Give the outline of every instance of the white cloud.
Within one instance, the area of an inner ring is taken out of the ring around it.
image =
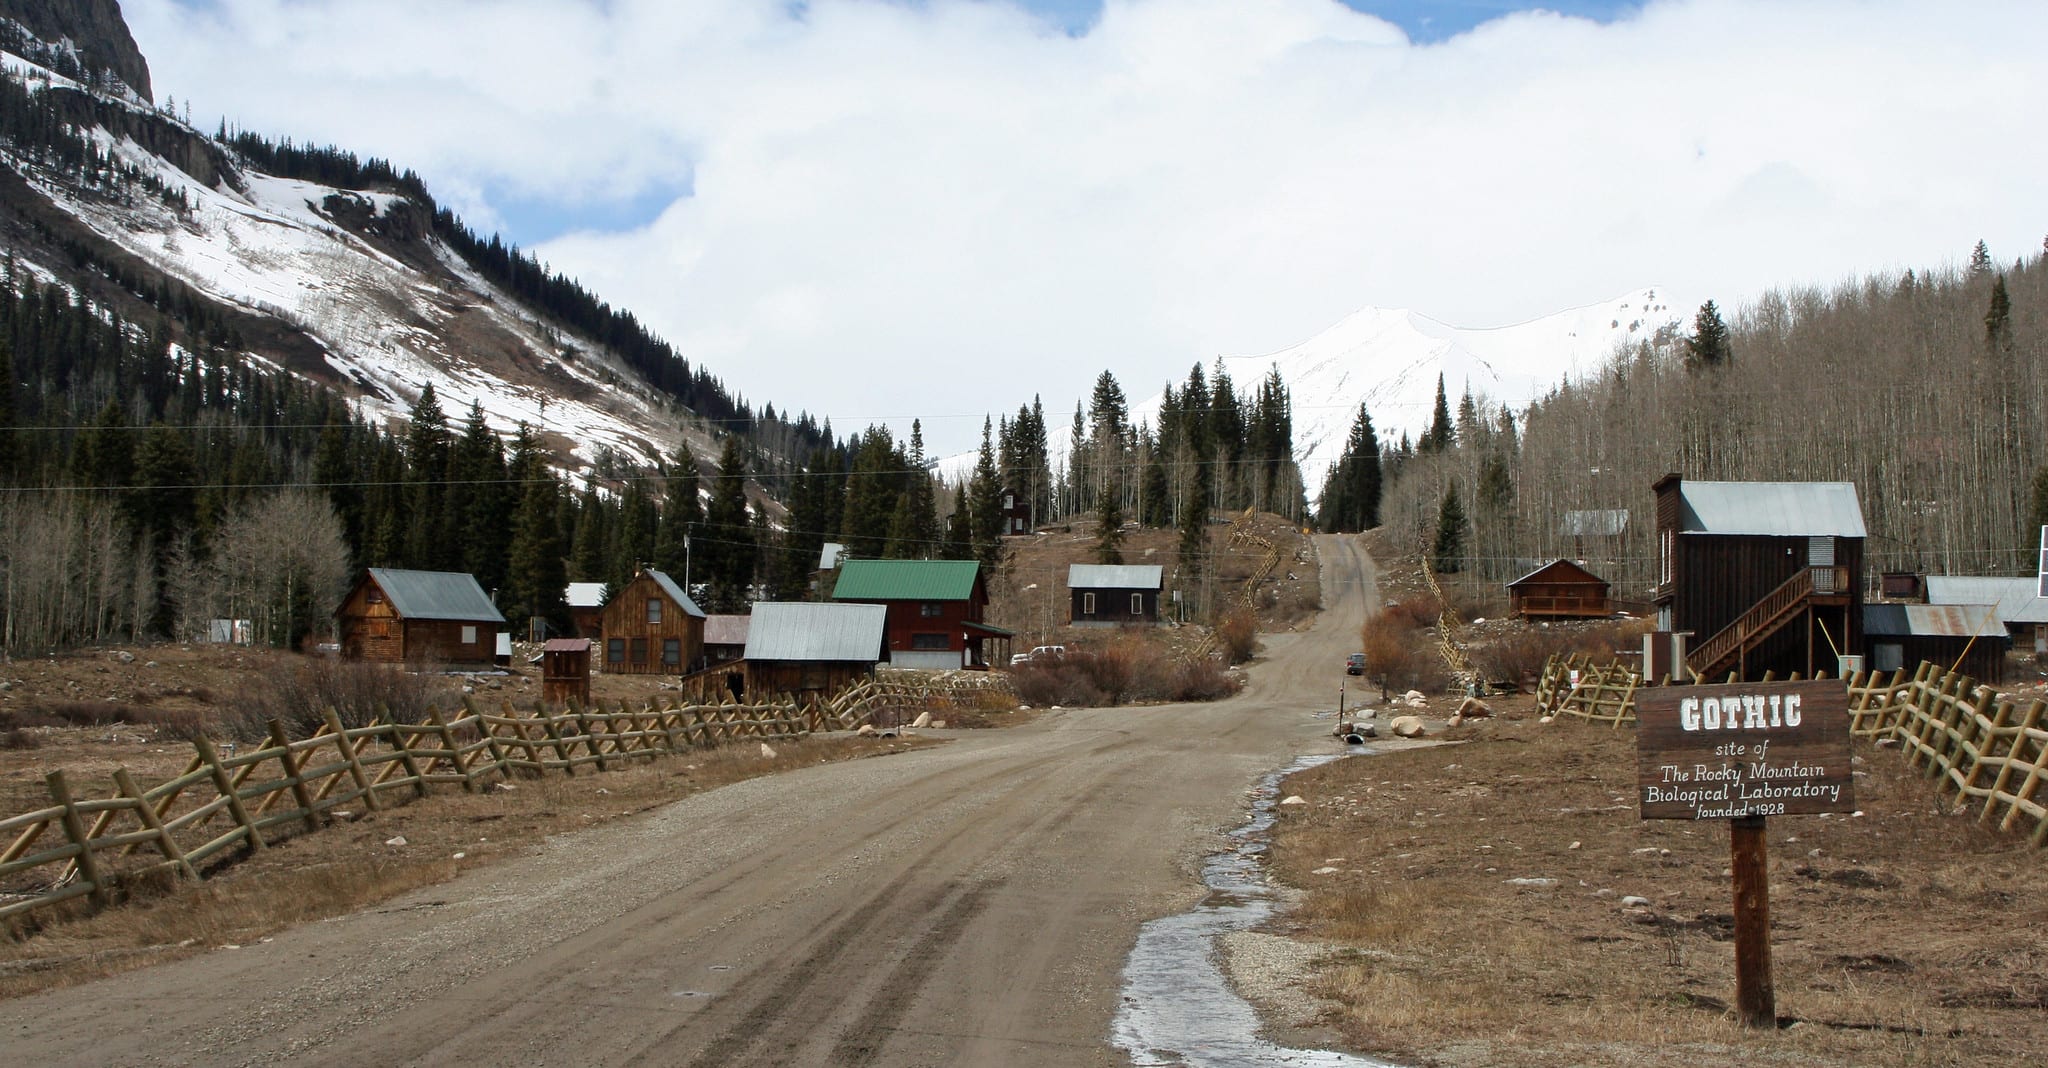
[[[496,221],[488,192],[575,205],[621,201],[693,175],[695,192],[638,230],[564,235],[538,251],[652,325],[750,399],[827,415],[842,432],[882,417],[922,415],[935,450],[970,447],[985,411],[1012,411],[1038,391],[1062,414],[1106,366],[1137,396],[1214,354],[1282,349],[1366,304],[1407,306],[1471,326],[1507,323],[1649,285],[1731,306],[1771,285],[1833,281],[1856,271],[1954,261],[1982,236],[2005,259],[2037,246],[2048,152],[2029,127],[2027,102],[2048,98],[2038,41],[2048,40],[2048,9],[2039,4],[1670,0],[1611,26],[1541,14],[1512,15],[1440,45],[1411,47],[1394,27],[1326,0],[1112,0],[1095,28],[1076,39],[1002,2],[815,0],[797,17],[782,0],[401,3],[390,0],[220,0],[196,11],[172,0],[130,0],[124,5],[163,93],[267,132],[328,140],[416,168],[476,224]]]

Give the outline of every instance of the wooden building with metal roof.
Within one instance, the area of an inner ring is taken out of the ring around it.
[[[1692,634],[1686,665],[1692,676],[1719,681],[1731,672],[1747,680],[1771,671],[1781,677],[1840,671],[1839,657],[1862,648],[1864,522],[1853,482],[1740,482],[1686,481],[1671,473],[1655,483],[1658,566],[1655,594],[1660,630]]]
[[[1998,618],[1995,604],[1957,604],[1947,605],[1890,603],[1865,605],[1862,613],[1866,647],[1866,667],[1873,671],[1914,670],[1922,661],[1931,661],[1948,670],[1959,671],[1981,682],[1997,685],[2005,682],[2007,654],[2012,646],[2011,636]]]
[[[706,615],[671,577],[657,569],[643,568],[628,583],[609,597],[602,614],[603,672],[617,674],[682,674],[697,664],[701,656]]]
[[[989,598],[977,560],[851,560],[843,563],[831,598],[837,602],[875,604],[887,607],[886,640],[887,660],[892,666],[938,670],[967,668],[986,669],[991,660],[985,645],[996,644],[995,659],[1006,662],[1013,632],[983,622]]]
[[[1074,564],[1069,567],[1070,624],[1079,627],[1103,627],[1133,625],[1157,625],[1161,620],[1160,614],[1163,585],[1163,567],[1159,565],[1120,565]]]
[[[471,574],[387,568],[367,568],[335,611],[341,654],[346,659],[421,665],[444,664],[452,667],[487,668],[495,665],[496,634],[507,622]]]

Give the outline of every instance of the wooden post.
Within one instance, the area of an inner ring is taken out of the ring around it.
[[[1745,1026],[1760,1029],[1776,1028],[1775,1002],[1771,971],[1766,832],[1766,817],[1753,815],[1730,819],[1738,1011]]]
[[[441,739],[450,761],[462,776],[464,791],[474,793],[478,790],[477,784],[466,762],[461,756],[452,729],[437,708],[429,706],[428,717]]]
[[[366,808],[372,811],[381,809],[373,788],[359,759],[356,749],[335,709],[329,707],[324,712],[324,718],[334,739],[338,752],[347,764],[349,774],[360,791]]]
[[[113,777],[121,794],[136,801],[138,818],[146,828],[156,834],[159,849],[184,877],[197,881],[197,873],[168,833],[154,808],[135,784],[132,777],[125,767],[115,767]]]
[[[540,705],[536,711],[536,715],[556,755],[557,760],[561,762],[565,776],[574,777],[576,771],[565,742],[557,726],[556,718],[546,710],[545,705]]]
[[[290,741],[280,718],[273,717],[268,722],[269,735],[272,744],[281,750],[279,758],[286,773],[287,781],[295,801],[300,808],[307,831],[319,831],[322,822],[315,808],[315,802],[306,786],[298,763],[290,747]]]
[[[507,764],[507,752],[500,742],[493,725],[486,720],[480,708],[470,696],[464,696],[463,701],[466,712],[477,721],[477,726],[495,766],[497,774],[501,780],[511,778]]]
[[[393,719],[388,709],[380,704],[377,709],[389,732],[392,747],[398,755],[400,764],[412,781],[416,796],[423,798],[429,794],[429,786],[407,739],[404,726]]]
[[[217,751],[210,741],[202,737],[195,740],[194,744],[208,767],[217,790],[225,800],[230,814],[243,830],[250,849],[254,852],[262,852],[266,846],[239,796],[236,786],[221,763]]]
[[[107,889],[82,818],[78,812],[62,770],[53,770],[46,775],[46,785],[53,801],[62,808],[61,823],[67,835],[79,851],[74,866],[91,886],[90,896],[95,905],[104,906],[108,900]]]

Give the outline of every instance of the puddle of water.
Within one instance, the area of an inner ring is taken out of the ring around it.
[[[1286,776],[1339,758],[1339,754],[1304,758],[1262,780],[1250,823],[1230,833],[1231,847],[1206,859],[1203,878],[1211,893],[1193,911],[1145,923],[1125,967],[1121,1002],[1112,1029],[1112,1042],[1128,1054],[1133,1064],[1150,1068],[1398,1068],[1387,1062],[1339,1052],[1289,1049],[1261,1039],[1256,1011],[1228,984],[1218,961],[1217,940],[1224,934],[1257,926],[1273,913],[1272,892],[1264,880],[1259,858],[1266,851],[1265,834],[1274,823],[1279,781]],[[1366,747],[1351,747],[1353,752],[1372,752]]]

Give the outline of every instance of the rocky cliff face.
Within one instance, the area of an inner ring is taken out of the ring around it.
[[[0,17],[18,21],[39,39],[52,42],[68,37],[87,66],[110,70],[145,100],[153,100],[147,63],[124,20],[118,0],[0,0]]]

